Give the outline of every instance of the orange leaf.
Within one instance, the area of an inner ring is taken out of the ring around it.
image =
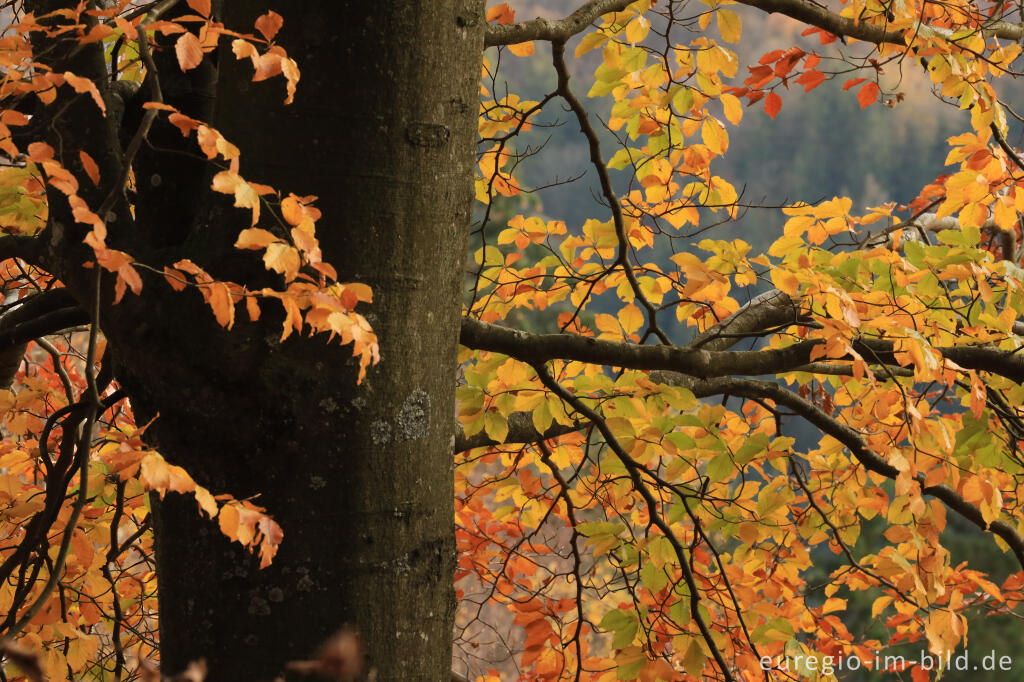
[[[773,119],[775,118],[781,109],[782,105],[782,101],[780,96],[774,92],[770,92],[765,99],[764,111]]]
[[[216,282],[210,285],[209,296],[207,301],[214,313],[217,320],[220,325],[228,329],[232,328],[234,321],[234,303],[229,289],[225,283]]]
[[[98,185],[100,178],[99,170],[97,165],[90,155],[81,149],[79,153],[81,162],[86,173],[94,185]]]
[[[252,209],[252,224],[254,225],[258,222],[260,213],[260,202],[259,197],[255,190],[240,176],[236,172],[228,170],[217,173],[213,179],[212,188],[216,191],[227,194],[234,194],[235,199],[234,206]]]
[[[529,41],[510,45],[508,47],[509,51],[514,55],[522,57],[533,55],[535,51],[533,41]]]
[[[862,109],[866,108],[878,100],[879,92],[879,87],[875,82],[869,81],[862,86],[858,92],[857,99]]]
[[[182,70],[186,71],[196,67],[202,62],[203,55],[199,39],[193,34],[189,32],[184,32],[178,39],[175,44],[175,50],[179,64]]]
[[[281,207],[282,215],[286,221],[292,225],[298,225],[302,222],[304,215],[301,205],[293,194],[281,201]]]
[[[106,113],[106,106],[94,82],[89,79],[76,76],[70,72],[66,72],[63,74],[67,83],[77,92],[81,94],[89,93],[102,112]]]
[[[134,25],[121,17],[115,17],[114,20],[116,25],[124,34],[127,39],[132,40],[138,40],[138,32]]]
[[[273,243],[268,245],[263,259],[267,269],[272,270],[284,275],[287,281],[291,281],[297,275],[301,263],[298,251],[292,246],[282,243]]]
[[[508,24],[513,22],[515,13],[514,10],[510,9],[507,3],[502,3],[487,9],[486,16],[486,21],[491,22],[496,20],[500,24]]]
[[[164,266],[165,277],[167,281],[174,290],[179,291],[183,290],[187,285],[181,274],[168,266]]]
[[[222,533],[229,538],[233,540],[238,540],[238,526],[239,519],[238,510],[233,505],[225,504],[220,510],[218,517],[219,526]]]
[[[246,297],[246,304],[247,312],[251,321],[256,321],[259,319],[261,311],[260,310],[258,301],[255,296],[250,295]]]
[[[244,249],[262,249],[273,243],[283,241],[268,231],[260,228],[249,228],[241,231],[235,244],[235,248]]]
[[[264,36],[267,41],[273,40],[283,24],[283,19],[280,15],[273,11],[269,11],[260,17],[255,21],[255,26],[260,33]]]
[[[187,3],[191,8],[204,17],[209,17],[211,10],[211,0],[187,0]]]
[[[52,159],[54,155],[54,151],[52,147],[46,143],[42,142],[33,142],[28,145],[28,156],[29,160],[35,163],[39,163],[46,160]]]

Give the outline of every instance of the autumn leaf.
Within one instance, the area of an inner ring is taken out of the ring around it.
[[[514,18],[515,12],[509,8],[508,3],[502,3],[488,8],[486,14],[486,21],[491,22],[496,21],[500,24],[509,24],[514,22]]]
[[[214,176],[212,186],[215,191],[227,194],[233,194],[235,199],[234,206],[252,209],[252,224],[254,225],[258,222],[260,214],[260,200],[258,195],[251,185],[234,171],[221,171]]]
[[[175,51],[179,65],[182,71],[187,71],[196,67],[201,63],[203,56],[201,45],[198,38],[193,34],[186,31],[180,35],[175,44]]]
[[[514,44],[508,46],[509,51],[514,55],[521,57],[526,57],[534,54],[534,46],[533,41],[528,41]]]
[[[84,170],[94,185],[99,185],[100,178],[99,169],[96,163],[88,153],[81,149],[79,152],[80,159]]]
[[[769,92],[765,98],[764,111],[773,119],[777,116],[782,106],[782,98],[774,92]]]
[[[742,34],[741,21],[739,17],[735,12],[723,8],[719,8],[716,13],[719,30],[723,39],[727,42],[733,43],[738,42]]]
[[[278,14],[271,10],[257,18],[255,25],[256,29],[262,34],[267,41],[272,41],[275,37],[283,25],[283,18]]]
[[[102,112],[106,113],[106,105],[95,83],[91,80],[87,78],[77,76],[70,72],[64,72],[63,76],[66,81],[77,93],[88,93]]]
[[[187,0],[187,4],[200,15],[204,17],[209,17],[211,10],[211,0]]]
[[[248,228],[240,232],[238,238],[234,244],[235,248],[244,249],[264,249],[269,245],[277,242],[281,242],[282,240],[266,230],[259,228]]]
[[[272,243],[267,246],[263,260],[267,268],[284,275],[286,281],[291,281],[298,273],[301,262],[298,251],[292,246],[282,243]]]
[[[878,100],[879,92],[879,87],[875,82],[869,81],[862,86],[859,90],[857,96],[858,102],[863,110]]]

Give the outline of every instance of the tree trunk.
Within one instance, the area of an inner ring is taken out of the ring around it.
[[[246,178],[302,195],[316,194],[323,217],[316,226],[325,259],[336,267],[341,280],[369,283],[375,299],[365,311],[381,341],[381,361],[358,386],[352,351],[322,336],[279,343],[281,317],[268,311],[258,324],[239,321],[231,332],[218,328],[195,291],[173,293],[157,282],[105,312],[103,327],[140,423],[157,415],[148,437],[170,461],[184,466],[211,491],[256,498],[284,527],[284,541],[272,567],[258,571],[258,559],[229,543],[190,498],[169,494],[158,508],[157,527],[162,662],[166,673],[175,673],[197,658],[207,658],[212,682],[274,679],[289,660],[309,658],[331,633],[347,625],[360,634],[378,681],[448,679],[454,608],[452,577],[454,562],[452,457],[454,382],[465,240],[470,213],[477,88],[483,39],[482,0],[423,0],[386,3],[333,0],[309,0],[291,5],[276,3],[286,22],[279,39],[299,63],[303,75],[294,105],[283,107],[284,81],[251,82],[252,66],[221,49],[214,125],[242,150],[241,171]],[[164,256],[192,258],[221,277],[263,269],[255,256],[229,248],[248,214],[214,197],[198,203],[191,232]],[[243,30],[275,3],[271,0],[234,0],[227,4],[226,26]],[[159,225],[163,234],[180,234],[181,225]],[[164,176],[160,191],[176,186]]]

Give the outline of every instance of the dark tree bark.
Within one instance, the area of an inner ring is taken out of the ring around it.
[[[471,200],[477,88],[484,29],[482,0],[425,0],[414,2],[232,0],[226,4],[225,25],[243,30],[268,9],[277,9],[287,20],[279,39],[299,63],[303,76],[295,103],[285,108],[282,79],[251,84],[252,66],[222,47],[216,69],[183,74],[160,69],[165,99],[187,112],[213,115],[213,124],[242,149],[242,175],[285,191],[319,195],[318,239],[341,280],[369,283],[375,300],[365,311],[381,341],[381,361],[358,386],[352,350],[322,337],[279,341],[281,317],[271,302],[259,324],[238,321],[232,332],[219,328],[195,290],[175,293],[157,278],[147,278],[142,295],[111,306],[105,289],[101,320],[117,376],[129,393],[140,424],[156,416],[147,436],[166,457],[212,491],[256,498],[284,527],[285,539],[271,568],[257,570],[258,559],[226,539],[190,498],[168,495],[157,511],[157,543],[162,661],[165,672],[174,674],[195,659],[207,658],[212,682],[275,679],[289,660],[308,658],[331,633],[346,625],[359,632],[379,681],[448,679],[454,611],[454,548],[452,460],[454,383],[463,261]],[[108,243],[155,267],[189,257],[218,277],[259,287],[268,277],[257,257],[231,247],[250,217],[196,181],[196,166],[173,153],[143,151],[136,167],[139,189],[137,213],[114,223]],[[86,304],[92,275],[79,266],[88,253],[74,247],[73,223],[59,207],[53,208],[44,260]],[[83,109],[84,119],[67,124],[79,133],[96,112]],[[157,124],[153,137],[174,145]]]

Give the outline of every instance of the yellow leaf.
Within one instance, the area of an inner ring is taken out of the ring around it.
[[[643,314],[637,306],[633,304],[629,304],[620,310],[618,314],[618,318],[623,328],[627,334],[633,333],[640,329],[644,322],[644,318]]]
[[[743,111],[741,101],[735,96],[724,92],[720,97],[726,118],[734,125],[738,125],[742,118]]]
[[[726,42],[734,43],[738,42],[741,36],[741,21],[738,15],[727,9],[720,8],[717,13],[717,18],[719,30],[722,37]]]
[[[629,23],[626,28],[626,36],[627,42],[634,44],[642,42],[647,37],[650,27],[650,23],[644,16],[637,16],[634,20]]]
[[[791,296],[796,295],[799,288],[799,282],[795,274],[787,270],[773,269],[771,272],[771,278],[776,288]]]
[[[720,123],[712,117],[708,117],[704,121],[701,128],[701,136],[704,143],[710,150],[718,154],[724,154],[728,147],[728,135],[721,123]]]

